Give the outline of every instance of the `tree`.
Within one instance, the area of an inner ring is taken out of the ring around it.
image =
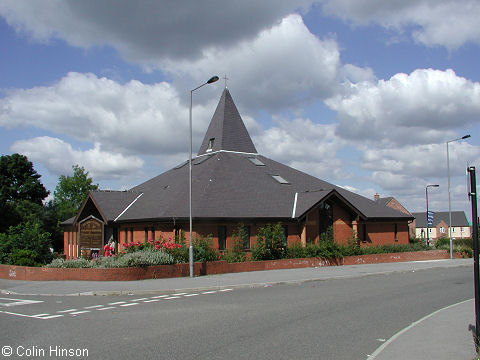
[[[72,166],[73,172],[73,176],[69,176],[61,175],[54,192],[54,199],[53,201],[60,221],[66,220],[76,214],[87,195],[90,190],[98,190],[98,184],[93,184],[93,181],[88,172],[84,168],[77,165]]]
[[[25,156],[18,154],[4,155],[0,157],[0,233],[4,232],[11,226],[15,226],[23,222],[32,220],[41,211],[42,205],[42,201],[47,197],[49,193],[39,180],[41,176],[34,170],[33,165]]]

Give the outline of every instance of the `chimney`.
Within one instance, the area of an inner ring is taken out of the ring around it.
[[[378,201],[380,199],[380,195],[377,193],[375,193],[374,198],[375,201]]]

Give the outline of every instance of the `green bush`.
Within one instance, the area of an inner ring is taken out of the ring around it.
[[[287,256],[286,254],[287,258],[303,258],[307,257],[307,254],[306,249],[302,244],[301,242],[296,241],[287,247],[287,252],[286,250]]]
[[[251,256],[252,260],[256,261],[261,260],[271,260],[284,258],[286,255],[286,250],[283,244],[284,238],[285,237],[283,228],[280,222],[274,225],[268,224],[265,226],[258,229],[257,242],[252,248]]]
[[[25,262],[33,262],[38,265],[45,264],[51,261],[53,256],[50,250],[51,246],[50,233],[44,232],[38,222],[25,222],[14,227],[10,227],[7,233],[0,233],[0,263],[14,265],[18,265]],[[28,252],[17,252],[20,250],[28,250]],[[20,263],[16,264],[17,259]]]
[[[56,258],[58,259],[55,259],[50,263],[44,266],[50,268],[89,268],[93,266],[93,263],[83,258],[69,260],[65,260],[61,258]]]
[[[41,266],[41,265],[38,253],[34,251],[25,249],[14,249],[11,253],[10,255],[11,263],[15,265],[22,266]]]
[[[438,249],[445,249],[445,248],[449,249],[450,244],[450,240],[451,239],[442,237],[442,238],[437,239],[435,246]]]
[[[207,237],[200,236],[194,240],[194,262],[202,262],[215,261],[219,259],[220,255],[218,251],[212,247],[212,235],[208,235]]]
[[[242,262],[246,261],[246,256],[244,250],[244,243],[243,236],[244,238],[243,232],[245,232],[244,228],[241,223],[237,228],[232,235],[232,246],[225,251],[221,258],[229,263]]]
[[[50,268],[112,268],[135,267],[142,267],[154,265],[164,265],[176,263],[175,259],[170,255],[163,251],[150,250],[142,250],[110,257],[100,257],[91,261],[81,258],[72,260],[56,259],[46,266]]]

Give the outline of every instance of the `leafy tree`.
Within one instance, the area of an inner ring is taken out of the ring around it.
[[[23,222],[33,220],[37,214],[41,211],[42,201],[47,197],[49,193],[39,180],[41,176],[34,170],[33,165],[25,156],[18,154],[4,155],[0,157],[0,233],[4,232],[11,226],[15,226]]]
[[[51,261],[52,255],[50,251],[51,243],[50,234],[43,230],[39,222],[27,222],[15,226],[11,226],[6,233],[0,233],[0,263],[18,265],[34,265],[45,264]]]
[[[90,190],[98,190],[98,184],[93,184],[93,180],[89,176],[89,172],[82,167],[75,165],[72,167],[73,171],[73,176],[69,176],[61,175],[54,192],[54,204],[60,221],[66,220],[76,214],[87,195]]]

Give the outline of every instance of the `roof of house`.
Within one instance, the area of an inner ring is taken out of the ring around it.
[[[302,172],[258,154],[238,112],[229,91],[225,88],[197,156],[192,162],[192,218],[228,219],[235,218],[253,218],[274,219],[301,218],[315,205],[332,197],[339,199],[348,207],[362,218],[389,219],[393,218],[413,219],[411,216]],[[101,211],[104,218],[108,221],[117,221],[121,222],[189,218],[189,162],[185,162],[125,192],[112,192],[92,191],[86,201],[92,201]],[[209,139],[215,139],[212,148],[208,150]]]
[[[464,211],[451,211],[452,226],[468,227],[470,225],[467,219]],[[445,224],[449,225],[449,211],[445,212],[435,212],[432,226],[436,227],[438,225],[443,221]],[[411,214],[416,218],[416,227],[418,228],[427,227],[426,216],[426,212],[416,212]]]

